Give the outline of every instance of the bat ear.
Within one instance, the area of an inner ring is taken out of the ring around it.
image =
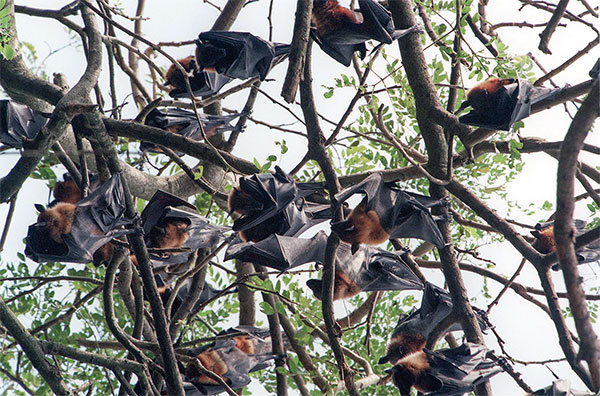
[[[378,362],[378,364],[384,364],[388,362],[389,360],[389,359],[387,355],[382,357],[381,357]]]
[[[541,235],[538,230],[533,230],[535,231],[531,231],[531,233],[535,238],[539,238]]]
[[[34,204],[34,206],[39,213],[40,211],[40,213],[46,210],[46,208],[41,204],[36,204],[38,203]]]

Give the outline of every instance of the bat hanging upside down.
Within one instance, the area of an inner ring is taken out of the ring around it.
[[[352,245],[352,252],[355,253],[361,243],[372,245],[376,245],[384,242],[390,238],[390,234],[384,230],[380,223],[379,217],[375,210],[366,210],[367,198],[365,197],[358,206],[353,209],[347,219],[344,221],[332,224],[332,228],[339,236],[341,240]]]
[[[186,90],[185,78],[182,72],[178,69],[176,64],[171,64],[167,70],[165,74],[165,79],[166,85],[170,85],[173,89],[182,90]],[[177,60],[181,65],[188,73],[194,71],[196,68],[196,63],[195,59],[193,55],[192,55],[185,58]]]

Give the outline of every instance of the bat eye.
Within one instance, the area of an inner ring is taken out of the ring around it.
[[[55,219],[55,220],[52,221],[52,225],[58,227],[59,223],[59,221]]]

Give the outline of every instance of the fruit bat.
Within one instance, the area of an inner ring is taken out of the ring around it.
[[[125,218],[125,199],[121,181],[121,175],[117,173],[88,196],[75,204],[65,203],[59,203],[53,207],[42,212],[37,223],[30,226],[27,234],[25,254],[33,260],[37,262],[53,261],[83,263],[91,262],[96,251],[113,239],[134,231],[122,227],[133,224],[134,220]]]
[[[176,208],[181,207],[195,210],[195,207],[184,200],[173,195],[159,190],[148,203],[141,216],[147,246],[151,248],[182,248],[192,250],[203,248],[212,248],[224,238],[224,233],[229,231],[229,227],[219,226],[210,224],[207,219],[193,212]],[[188,252],[176,253],[167,253],[158,254],[153,252],[150,256],[152,260],[175,264],[185,263],[188,258]]]
[[[271,43],[249,33],[243,32],[219,31],[201,32],[196,41],[196,62],[198,69],[207,72],[215,72],[226,76],[230,78],[245,79],[258,76],[263,81],[272,66],[274,58],[289,53],[290,45],[279,43]]]
[[[591,392],[587,391],[583,391],[575,390],[571,389],[569,380],[561,379],[557,379],[549,386],[538,390],[532,393],[528,393],[527,396],[594,396],[595,394]]]
[[[33,110],[27,106],[10,100],[0,100],[0,142],[13,148],[19,149],[23,148],[23,142],[29,140],[33,140],[41,129],[46,125],[51,114]]]
[[[379,360],[379,364],[383,364],[389,362],[394,365],[402,358],[407,355],[423,350],[429,336],[436,326],[441,322],[449,315],[453,308],[451,297],[446,291],[426,281],[420,308],[412,311],[410,314],[405,314],[401,315],[392,335],[390,342],[388,346],[386,355]],[[477,308],[473,307],[474,312],[479,323],[481,330],[484,331],[488,328],[488,321],[486,312]],[[447,332],[460,330],[460,325],[454,324],[447,329]]]
[[[242,215],[234,221],[233,230],[240,232],[241,238],[245,241],[259,241],[266,238],[272,234],[295,236],[300,234],[312,226],[330,218],[330,205],[313,204],[305,201],[304,197],[321,190],[319,183],[297,183],[280,168],[276,165],[274,174],[269,173],[257,174],[240,179],[239,186],[232,188],[228,201],[230,212]]]
[[[491,78],[472,88],[467,94],[467,99],[461,103],[457,113],[471,105],[472,110],[459,118],[462,123],[481,127],[508,131],[514,123],[529,116],[532,105],[542,100],[549,99],[559,94],[565,88],[553,88],[535,87],[526,79],[509,79]]]
[[[351,251],[351,245],[341,242],[336,252],[336,264],[333,300],[349,298],[363,291],[410,290],[419,290],[423,288],[423,284],[402,259],[395,253],[380,249],[362,246],[354,255]],[[311,279],[306,282],[318,300],[322,298],[322,280]],[[325,261],[323,256],[321,262]]]
[[[161,110],[157,109],[152,110],[146,118],[145,125],[152,126],[198,141],[203,139],[201,130],[194,112],[175,108],[166,108]],[[208,139],[218,133],[223,133],[227,131],[233,131],[237,128],[230,123],[244,113],[237,113],[225,116],[219,116],[199,113],[199,117],[201,121],[204,132]],[[161,152],[153,143],[146,142],[142,142],[140,148],[144,151]]]
[[[532,245],[536,250],[543,254],[552,253],[555,249],[555,242],[554,237],[553,222],[548,222],[544,223],[536,223],[535,230],[530,233],[536,238]],[[594,262],[600,260],[600,238],[590,243],[577,249],[576,254],[579,264]],[[575,236],[581,235],[587,231],[585,228],[587,222],[583,220],[575,219],[573,221],[573,225],[575,229]],[[561,265],[557,263],[551,267],[554,270],[559,270]]]
[[[200,360],[204,367],[214,372],[221,377],[233,388],[240,388],[250,384],[248,373],[264,369],[269,366],[267,362],[275,357],[271,352],[271,343],[268,335],[268,330],[259,329],[248,326],[239,326],[218,335],[227,335],[233,332],[241,334],[229,339],[218,339],[213,343],[188,351],[188,355],[196,357]],[[191,363],[185,369],[185,379],[195,385],[202,395],[216,394],[224,391],[223,387],[209,377],[199,373]]]
[[[410,390],[413,386],[420,392],[428,396],[458,396],[474,390],[475,386],[485,381],[492,376],[502,371],[499,362],[485,358],[488,350],[485,346],[470,343],[466,343],[456,348],[431,351],[427,349],[405,356],[391,369],[392,381],[399,390],[402,396],[410,396]]]
[[[48,204],[49,208],[60,202],[65,202],[74,204],[81,200],[81,191],[75,181],[69,173],[63,173],[63,180],[55,183],[53,189],[53,195],[55,199]],[[89,173],[89,191],[95,190],[100,184],[99,178],[97,174]]]
[[[187,72],[192,72],[192,77],[189,77],[190,86],[194,97],[203,96],[207,96],[215,94],[225,85],[231,81],[232,79],[221,74],[204,72],[198,70],[195,61],[194,56],[189,56],[178,61]],[[175,64],[171,64],[165,75],[166,79],[166,84],[173,87],[169,92],[169,96],[176,98],[185,98],[189,96],[186,88],[184,76]]]
[[[419,32],[420,28],[416,25],[408,29],[396,31],[390,12],[377,2],[373,0],[359,0],[360,14],[339,5],[337,0],[314,0],[312,18],[315,28],[311,30],[311,34],[322,50],[340,63],[349,66],[354,52],[358,51],[362,60],[366,54],[366,41],[372,39],[382,43],[389,44],[411,32]]]
[[[334,198],[339,205],[357,193],[364,193],[365,196],[362,201],[350,214],[346,220],[339,222],[331,223],[332,230],[338,234],[341,240],[353,245],[351,250],[356,251],[360,243],[373,244],[379,244],[391,238],[418,238],[429,242],[440,248],[445,245],[442,235],[435,221],[447,221],[448,217],[440,216],[431,216],[430,208],[447,206],[447,201],[443,199],[438,200],[425,196],[401,190],[394,182],[384,182],[381,173],[376,173],[369,176],[359,183],[349,187],[336,194]]]
[[[309,239],[300,238],[285,236],[274,234],[258,242],[244,242],[230,245],[225,254],[225,260],[238,259],[242,261],[255,263],[279,270],[283,272],[303,264],[311,262],[317,262],[322,263],[325,255],[325,249],[327,240],[327,236],[322,230],[313,237]]]
[[[171,282],[167,280],[167,275],[163,273],[155,274],[155,280],[160,293],[163,304],[166,304],[172,293],[172,286],[174,286],[175,282]],[[212,299],[223,291],[217,289],[207,282],[205,282],[200,295],[197,301],[193,306],[192,311],[196,310],[199,307],[206,302]],[[192,282],[192,278],[188,278],[179,289],[177,295],[174,300],[171,311],[173,313],[177,311],[179,307],[188,296]],[[237,291],[232,289],[225,292],[223,295],[234,293]]]

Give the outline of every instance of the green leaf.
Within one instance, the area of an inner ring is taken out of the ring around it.
[[[267,302],[264,302],[264,301],[259,304],[262,312],[267,315],[273,315],[275,312],[272,306]]]

